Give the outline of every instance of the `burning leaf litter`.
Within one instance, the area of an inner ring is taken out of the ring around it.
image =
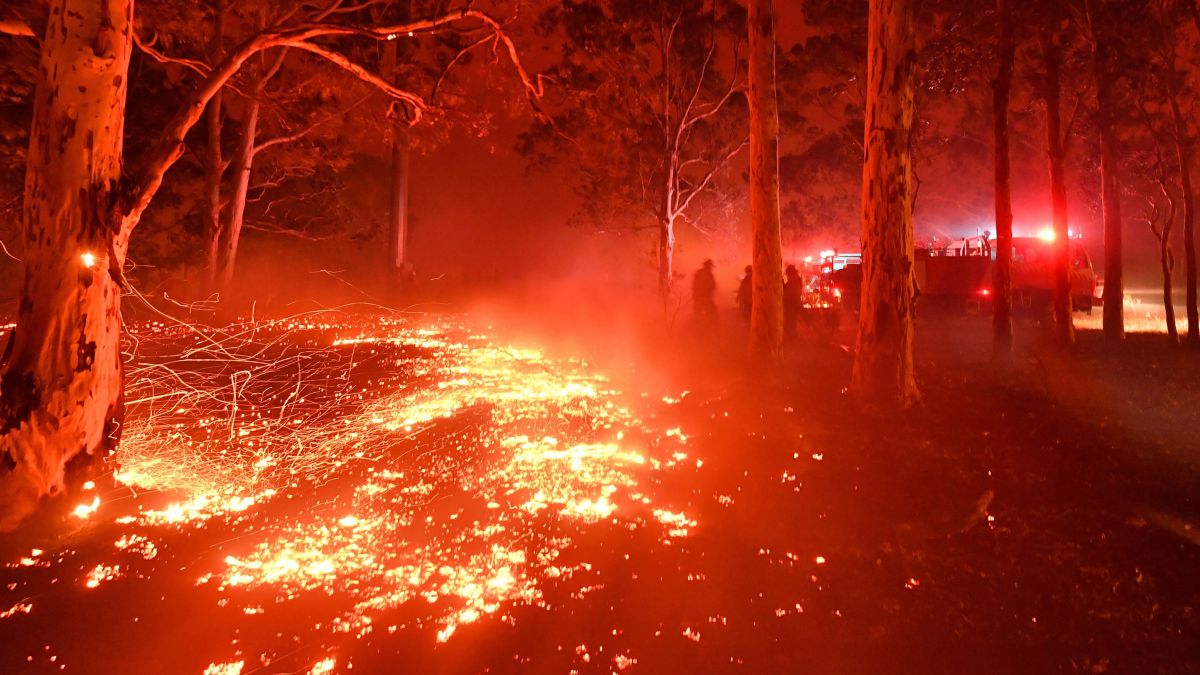
[[[638,418],[607,379],[578,361],[550,358],[535,350],[510,347],[449,323],[419,328],[397,319],[365,325],[307,317],[280,322],[246,324],[218,331],[158,323],[134,326],[128,388],[129,409],[115,479],[128,490],[94,495],[72,511],[88,527],[112,534],[108,556],[98,561],[74,549],[55,552],[55,568],[82,570],[76,581],[85,592],[102,592],[110,585],[183,573],[196,593],[211,592],[217,606],[234,608],[247,621],[323,597],[327,605],[311,626],[328,646],[371,634],[378,620],[406,607],[424,607],[406,626],[429,627],[436,642],[450,641],[461,626],[506,614],[514,606],[545,606],[544,588],[592,570],[569,552],[584,527],[605,521],[661,529],[663,539],[686,537],[701,524],[684,510],[657,504],[650,490],[652,474],[684,468],[686,435],[680,428],[654,429]],[[282,657],[283,644],[249,650],[235,638],[224,653],[210,655],[205,674],[244,673]],[[187,537],[223,532],[211,553],[180,567],[173,550]],[[353,667],[331,657],[309,662],[312,674]],[[635,655],[621,654],[613,662],[621,671],[637,663]],[[30,603],[17,603],[3,617],[34,611]],[[578,583],[577,598],[598,584]],[[44,564],[35,554],[19,565]]]

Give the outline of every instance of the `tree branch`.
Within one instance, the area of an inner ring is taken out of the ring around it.
[[[325,241],[335,238],[335,234],[325,235],[314,235],[304,231],[300,230],[285,228],[265,227],[252,221],[247,221],[242,225],[246,229],[273,235],[286,236],[314,242]]]
[[[520,77],[531,105],[537,110],[538,102],[544,95],[544,77],[540,74],[532,78],[521,61],[520,56],[515,44],[504,30],[502,25],[489,15],[485,13],[476,11],[469,11],[468,14],[473,18],[479,19],[491,29],[495,36],[497,43],[504,45],[507,51],[509,58]]]
[[[142,40],[135,30],[133,34],[134,44],[142,51],[159,63],[180,65],[189,69],[203,77],[207,77],[211,73],[211,69],[208,65],[196,60],[169,56],[154,48],[158,36],[153,37],[148,43]]]
[[[324,117],[294,133],[270,139],[259,144],[254,147],[251,152],[253,156],[264,150],[273,146],[292,142],[306,136],[318,127],[332,120],[342,116],[367,100],[365,96],[353,104],[334,113]]]
[[[504,32],[500,23],[486,13],[467,8],[449,12],[437,17],[389,26],[352,26],[322,23],[313,23],[268,29],[253,36],[234,48],[187,97],[141,165],[135,179],[129,182],[119,204],[115,205],[119,230],[116,236],[119,242],[126,244],[140,217],[161,185],[165,173],[183,153],[186,135],[202,115],[207,103],[252,56],[266,49],[277,47],[293,47],[307,50],[330,60],[390,93],[424,105],[424,101],[415,95],[398,89],[378,78],[340,54],[313,45],[308,41],[318,37],[357,36],[380,40],[431,33],[466,19],[480,20],[493,31],[500,42],[505,45],[529,96],[540,98],[543,92],[541,78],[531,78],[521,61],[514,44]]]
[[[444,68],[432,88],[429,100],[432,105],[440,88],[444,80],[453,66],[457,64],[466,54],[476,47],[493,39],[492,36],[485,36],[460,50]]]
[[[730,87],[720,100],[712,104],[711,108],[703,113],[695,116],[685,122],[681,129],[685,130],[703,120],[711,117],[719,112],[733,97],[746,91],[746,87],[742,86],[736,86],[736,83],[731,81]]]
[[[361,80],[383,91],[393,98],[403,101],[413,107],[413,122],[418,121],[427,107],[425,100],[419,95],[410,91],[398,88],[385,80],[355,63],[343,55],[310,42],[300,41],[289,45],[292,48],[309,52],[321,57],[356,76]]]
[[[749,145],[749,138],[747,137],[723,156],[714,161],[702,179],[682,200],[679,206],[674,209],[673,215],[677,217],[686,211],[696,196],[704,191],[718,172],[735,156],[744,148]]]
[[[1069,152],[1072,142],[1072,134],[1080,112],[1085,97],[1091,86],[1090,83],[1084,86],[1082,90],[1077,94],[1070,118],[1063,133],[1062,148],[1064,155]]]
[[[729,85],[724,95],[717,101],[711,104],[710,109],[689,119],[685,116],[685,120],[681,126],[681,132],[690,128],[695,124],[716,114],[726,105],[733,96],[746,92],[746,85],[738,85],[738,52],[740,41],[734,50],[733,61],[734,71],[730,78]],[[689,114],[694,108],[695,96],[688,106]],[[707,57],[705,63],[707,67]]]
[[[21,37],[25,37],[37,39],[32,27],[23,21],[16,19],[10,19],[8,20],[0,20],[0,34]]]
[[[688,102],[684,108],[682,118],[683,122],[680,126],[680,133],[689,126],[688,117],[694,109],[707,77],[708,68],[716,51],[717,45],[714,29],[709,46],[707,50],[699,73],[697,78],[696,85]]]

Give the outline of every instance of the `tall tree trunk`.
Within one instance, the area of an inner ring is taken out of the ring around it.
[[[750,336],[751,353],[761,357],[772,357],[782,344],[783,329],[783,303],[782,252],[779,194],[779,121],[775,77],[775,38],[773,0],[749,0],[749,37],[750,173],[750,197],[753,233],[752,304]]]
[[[223,91],[218,91],[209,102],[207,111],[207,153],[205,174],[208,209],[206,215],[208,222],[207,279],[207,291],[213,292],[217,291],[220,260],[220,243],[223,237],[222,206],[221,185],[225,167],[221,144],[223,121]],[[215,4],[214,32],[209,51],[218,59],[223,50],[223,31],[226,6],[224,0],[218,0]]]
[[[1164,231],[1164,239],[1160,243],[1160,267],[1162,275],[1164,314],[1168,337],[1171,345],[1178,345],[1179,337],[1175,310],[1173,302],[1173,284],[1172,280],[1173,260],[1169,242]]]
[[[257,89],[248,101],[240,129],[239,147],[233,161],[234,191],[230,199],[226,224],[223,228],[226,236],[222,248],[222,260],[220,286],[221,295],[228,298],[232,291],[240,240],[255,154],[255,146],[260,105],[258,98],[262,93],[261,89]]]
[[[863,278],[859,331],[852,378],[855,391],[867,403],[911,405],[919,398],[914,372],[913,355],[915,284],[912,200],[911,135],[913,112],[913,73],[915,58],[912,0],[870,0],[867,64],[867,99],[865,109],[865,153],[862,226]]]
[[[1173,64],[1167,64],[1167,85],[1168,101],[1175,130],[1175,146],[1182,190],[1183,212],[1183,223],[1187,332],[1185,343],[1191,346],[1200,345],[1200,313],[1197,306],[1197,266],[1194,236],[1195,216],[1195,200],[1192,190],[1192,166],[1193,140],[1189,134],[1188,123],[1184,117],[1179,103],[1178,82],[1178,72]]]
[[[408,200],[410,149],[405,128],[397,113],[393,120],[389,139],[390,149],[389,216],[387,265],[385,272],[390,291],[394,292],[401,287],[408,263]],[[383,64],[384,76],[394,83],[397,61],[397,43],[389,40],[384,47]]]
[[[408,255],[408,208],[410,165],[410,150],[405,131],[397,124],[390,139],[391,148],[390,207],[389,211],[388,278],[393,288],[398,288],[402,286],[409,262]]]
[[[672,294],[674,277],[674,251],[676,242],[674,217],[665,214],[660,220],[659,227],[658,255],[659,261],[659,292],[665,311],[669,312],[669,305]]]
[[[1122,221],[1120,203],[1120,180],[1117,166],[1119,154],[1117,135],[1113,127],[1112,111],[1116,105],[1109,68],[1107,37],[1099,34],[1103,18],[1099,15],[1096,0],[1086,0],[1086,10],[1091,27],[1093,79],[1096,90],[1097,108],[1096,120],[1099,132],[1101,150],[1100,163],[1102,207],[1105,245],[1104,272],[1105,301],[1103,305],[1103,332],[1106,340],[1118,342],[1124,339],[1123,302],[1124,295],[1123,268]]]
[[[1060,49],[1051,31],[1043,31],[1041,39],[1046,75],[1046,89],[1044,93],[1047,110],[1047,149],[1051,190],[1053,229],[1055,236],[1053,244],[1054,259],[1053,272],[1053,318],[1056,339],[1062,344],[1068,345],[1074,342],[1070,288],[1070,242],[1068,218],[1068,210],[1061,114],[1061,56]]]
[[[1170,244],[1170,237],[1177,214],[1177,210],[1174,199],[1166,185],[1165,176],[1159,176],[1160,189],[1168,203],[1168,212],[1158,233],[1160,260],[1160,269],[1162,277],[1163,299],[1167,332],[1172,345],[1178,345],[1178,332],[1173,301],[1173,279],[1174,259]]]
[[[257,151],[256,147],[259,115],[269,82],[282,68],[288,49],[279,49],[273,58],[268,60],[265,54],[260,54],[260,70],[250,91],[240,129],[239,143],[233,163],[234,191],[230,199],[227,221],[223,228],[224,240],[221,255],[221,273],[219,292],[226,298],[231,297],[251,176]],[[264,30],[269,22],[265,13],[258,16],[259,30]]]
[[[233,163],[234,191],[230,200],[227,221],[223,228],[225,236],[222,250],[221,277],[219,290],[226,298],[231,297],[249,188],[255,158],[258,151],[256,145],[261,102],[266,95],[266,89],[270,81],[282,68],[288,49],[281,49],[272,60],[262,59],[261,70],[250,93],[240,128],[239,143]],[[260,16],[260,30],[266,26],[266,16]]]
[[[207,115],[207,160],[205,168],[205,175],[208,204],[206,215],[208,223],[207,274],[207,290],[212,293],[218,289],[221,243],[223,239],[222,196],[221,186],[225,166],[221,146],[223,106],[222,102],[223,94],[219,92],[210,100]]]
[[[996,4],[1000,22],[999,67],[993,87],[994,141],[994,191],[996,227],[996,259],[993,269],[993,318],[994,352],[999,359],[1006,361],[1011,360],[1013,334],[1011,286],[1012,270],[1012,226],[1013,218],[1011,196],[1009,130],[1008,122],[1015,55],[1014,29],[1011,9],[1008,0],[997,0]]]
[[[117,199],[122,167],[122,141],[127,80],[132,40],[132,0],[53,0],[42,46],[28,156],[23,212],[24,270],[16,327],[5,348],[0,379],[0,531],[15,526],[44,495],[61,492],[69,474],[102,460],[115,445],[121,414],[120,298],[125,248]]]

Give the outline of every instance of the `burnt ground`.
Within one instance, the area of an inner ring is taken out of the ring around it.
[[[702,340],[684,330],[633,362],[612,351],[596,356],[646,420],[685,431],[697,469],[648,476],[647,492],[687,513],[698,524],[681,539],[616,518],[573,528],[559,564],[584,566],[571,579],[543,578],[544,603],[508,605],[505,620],[486,619],[460,627],[448,643],[438,644],[429,626],[348,637],[337,643],[338,666],[368,673],[748,672],[891,673],[1191,672],[1200,669],[1200,531],[1196,497],[1200,474],[1200,359],[1193,353],[1163,348],[1161,336],[1134,335],[1121,348],[1106,347],[1094,333],[1082,333],[1070,354],[1045,347],[1022,323],[1013,368],[991,368],[986,321],[968,317],[923,319],[918,352],[922,405],[901,413],[862,412],[844,390],[850,368],[849,335],[803,335],[772,372],[748,376],[734,328]],[[171,610],[145,611],[164,590],[143,579],[112,582],[101,605],[57,589],[45,574],[34,589],[19,569],[4,578],[23,585],[15,592],[36,597],[35,612],[1,622],[0,672],[58,672],[57,664],[25,656],[44,642],[71,665],[67,672],[201,672],[213,654],[164,659],[164,650],[202,649],[228,618],[205,596]],[[267,641],[276,629],[302,653],[310,636],[277,619],[240,633],[244,642]],[[270,665],[242,672],[307,672],[312,660],[291,660],[285,652]],[[423,611],[409,603],[376,622],[399,621]],[[105,635],[106,645],[74,646],[71,635]],[[157,627],[118,628],[138,616],[153,616]],[[69,614],[75,602],[92,603],[84,617]],[[222,540],[219,526],[208,525],[207,539]]]
[[[735,557],[738,580],[709,578],[715,587],[741,587],[743,596],[758,597],[741,658],[763,672],[1190,672],[1200,668],[1200,631],[1195,608],[1200,600],[1200,507],[1196,500],[1200,474],[1200,362],[1194,353],[1165,347],[1165,335],[1134,334],[1120,347],[1109,347],[1096,332],[1082,331],[1070,353],[1049,347],[1030,323],[1020,321],[1012,368],[992,367],[988,321],[977,317],[934,317],[921,320],[917,352],[922,405],[900,414],[863,413],[846,392],[853,335],[801,337],[772,377],[749,379],[725,371],[684,399],[682,415],[716,421],[704,443],[712,448],[714,489],[744,495],[734,507],[710,515],[711,528],[763,537],[737,553],[718,543],[710,554]],[[771,620],[779,589],[788,587],[804,610]],[[779,556],[798,549],[807,579]]]

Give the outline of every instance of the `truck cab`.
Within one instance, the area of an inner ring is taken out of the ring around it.
[[[1035,237],[1013,237],[1012,285],[1014,304],[1031,307],[1051,300],[1054,288],[1053,274],[1055,247],[1053,238],[1048,236]],[[1078,238],[1072,238],[1069,243],[1070,266],[1069,278],[1073,310],[1091,312],[1098,290],[1098,282],[1091,259]]]

